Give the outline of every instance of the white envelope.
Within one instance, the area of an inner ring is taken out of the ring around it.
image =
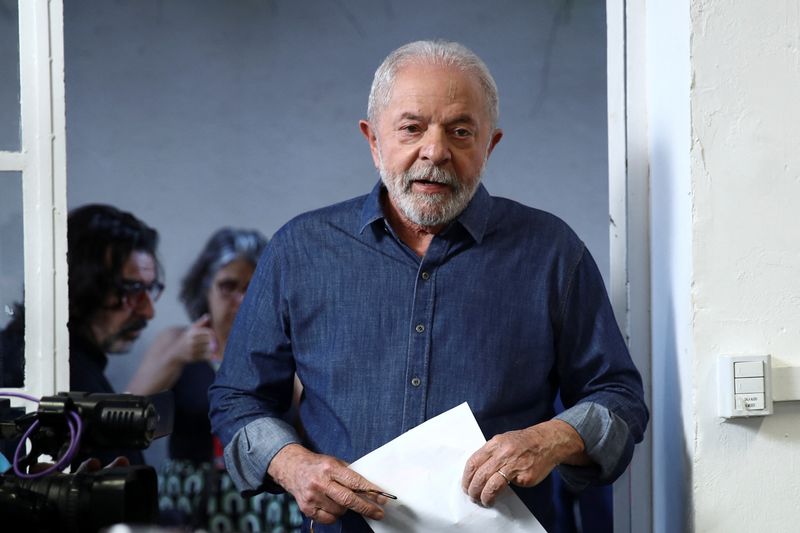
[[[545,530],[510,487],[502,491],[491,508],[485,508],[471,501],[461,488],[461,478],[467,459],[486,442],[469,406],[464,403],[414,428],[351,464],[351,468],[399,499],[390,501],[384,506],[385,517],[382,521],[366,520],[376,533],[440,532],[481,533],[500,531],[506,533],[546,532]]]

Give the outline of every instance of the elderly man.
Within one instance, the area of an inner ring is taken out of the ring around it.
[[[489,442],[468,460],[460,483],[476,504],[489,505],[510,484],[547,529],[553,524],[551,485],[543,482],[555,467],[573,488],[612,481],[625,469],[648,421],[641,381],[617,327],[596,265],[578,237],[557,217],[492,195],[480,183],[483,168],[503,133],[497,128],[498,100],[495,83],[483,61],[461,45],[447,42],[414,42],[394,51],[375,72],[366,121],[359,123],[382,179],[368,195],[300,216],[283,227],[266,249],[239,313],[218,378],[210,390],[212,427],[225,443],[226,465],[243,493],[284,488],[295,496],[302,511],[318,525],[337,523],[335,531],[369,531],[361,515],[380,520],[385,514],[380,502],[361,491],[378,487],[346,467],[354,460],[430,418],[467,400]],[[295,372],[304,386],[299,408],[303,437],[280,418],[290,407]],[[568,409],[554,418],[553,401],[558,391]]]

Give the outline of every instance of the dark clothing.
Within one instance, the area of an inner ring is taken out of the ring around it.
[[[107,356],[98,348],[79,335],[70,334],[70,391],[97,393],[115,393],[104,372],[107,363]],[[110,450],[80,450],[72,464],[75,466],[89,457],[97,457],[104,466],[109,463],[118,456],[126,456],[132,465],[145,464],[144,458],[141,450],[133,449],[112,449]]]
[[[0,333],[0,388],[22,388],[24,384],[24,311],[21,306],[15,305],[15,316]]]
[[[265,494],[245,499],[238,494],[227,472],[221,467],[221,457],[216,457],[208,414],[209,407],[207,391],[215,376],[215,370],[209,362],[202,361],[185,365],[179,378],[172,390],[174,397],[174,423],[169,442],[169,458],[159,476],[159,501],[162,525],[190,526],[192,530],[231,531],[279,531],[287,533],[299,533],[303,518],[295,501],[287,494]]]
[[[207,391],[214,379],[215,373],[210,364],[203,361],[185,365],[180,377],[173,387],[175,409],[173,430],[169,437],[169,457],[173,459],[186,460],[197,462],[210,462],[213,457],[212,437],[208,413],[209,409]]]
[[[274,236],[257,267],[227,343],[226,356],[210,392],[212,426],[226,444],[226,464],[242,490],[272,489],[264,474],[274,454],[289,442],[299,442],[299,436],[279,419],[291,404],[294,372],[305,386],[299,410],[309,449],[351,462],[427,420],[467,401],[487,439],[497,434],[524,428],[553,418],[555,394],[559,391],[566,407],[584,414],[574,424],[596,466],[559,468],[563,476],[586,483],[610,483],[624,471],[649,419],[640,379],[616,323],[601,276],[585,245],[564,222],[552,215],[503,198],[492,197],[481,185],[466,210],[433,239],[422,259],[398,238],[383,214],[380,183],[371,194],[296,217]],[[552,494],[549,481],[532,488],[513,488],[546,528],[554,523]],[[335,527],[318,530],[367,531],[362,517],[349,513]]]
[[[111,393],[115,392],[104,373],[108,361],[106,355],[91,343],[85,340],[80,336],[72,334],[70,338],[70,391]]]

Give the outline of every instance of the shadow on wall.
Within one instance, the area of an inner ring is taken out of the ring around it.
[[[676,308],[675,302],[690,301],[675,292],[687,286],[692,251],[680,248],[681,233],[676,226],[681,208],[674,199],[686,197],[680,189],[682,185],[672,172],[668,147],[655,143],[656,148],[651,155],[652,167],[659,170],[651,174],[651,243],[652,261],[651,265],[652,315],[652,393],[651,397],[653,456],[653,520],[655,532],[689,531],[691,520],[687,488],[692,486],[692,474],[685,433],[682,406],[683,397],[680,359],[685,348],[680,341],[684,336],[676,327],[690,311]]]
[[[662,514],[654,513],[656,524],[655,531],[671,532],[676,531],[687,531],[690,521],[687,488],[692,486],[691,472],[686,440],[683,429],[684,419],[681,408],[681,382],[678,361],[678,348],[675,342],[675,318],[673,304],[670,300],[668,309],[664,331],[673,333],[664,335],[661,339],[662,345],[654,348],[653,375],[654,380],[653,391],[654,418],[660,419],[652,426],[654,446],[654,465],[653,487],[654,501],[654,507],[663,506]]]

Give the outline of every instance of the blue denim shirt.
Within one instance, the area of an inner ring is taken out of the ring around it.
[[[380,182],[369,195],[299,216],[278,231],[262,256],[229,337],[223,363],[210,392],[212,429],[225,443],[227,467],[240,489],[246,492],[276,488],[265,473],[272,458],[286,444],[298,441],[310,449],[351,462],[428,419],[467,401],[487,439],[498,433],[524,428],[554,417],[553,402],[558,390],[567,409],[560,417],[578,430],[595,465],[591,467],[560,467],[561,475],[575,487],[613,481],[627,467],[635,443],[641,440],[648,418],[641,382],[614,319],[601,276],[586,247],[563,221],[552,215],[503,198],[491,197],[482,185],[459,218],[434,237],[425,256],[420,258],[397,238],[382,213]],[[546,528],[553,522],[549,481],[528,489],[513,487]],[[303,439],[282,418],[290,407],[294,373],[305,386],[299,410],[304,432]],[[318,531],[369,531],[361,517],[349,512],[336,526]]]

